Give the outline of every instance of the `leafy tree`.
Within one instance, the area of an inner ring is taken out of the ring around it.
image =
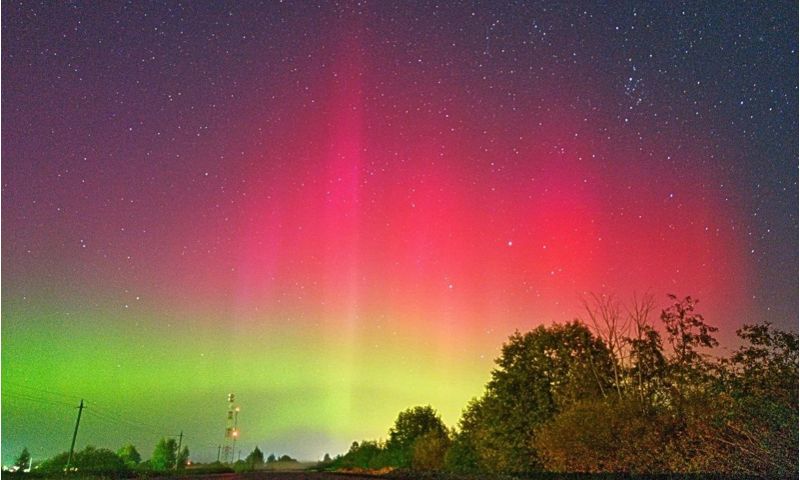
[[[431,471],[438,471],[443,469],[445,464],[445,456],[450,446],[451,441],[447,432],[443,432],[435,429],[424,434],[415,441],[413,445],[412,467],[414,470]]]
[[[380,456],[383,450],[382,445],[374,441],[363,441],[359,444],[358,442],[353,442],[350,449],[343,459],[345,466],[352,467],[369,468],[369,466],[374,464],[376,459]]]
[[[652,326],[645,324],[637,325],[637,337],[625,339],[630,346],[630,353],[631,365],[628,373],[631,383],[635,384],[641,407],[647,408],[657,401],[658,394],[663,389],[667,369],[666,368],[667,362],[664,355],[661,336]]]
[[[141,462],[141,456],[133,444],[128,444],[118,449],[117,454],[129,468],[133,468]]]
[[[14,466],[18,468],[18,471],[24,472],[25,470],[30,468],[31,457],[27,447],[23,447],[23,449],[18,457],[14,460]]]
[[[69,452],[63,452],[45,460],[37,466],[37,472],[40,472],[44,474],[63,473],[69,456]]]
[[[91,474],[121,474],[127,471],[127,467],[121,458],[115,453],[107,449],[99,449],[92,446],[88,446],[83,450],[75,453],[71,464],[71,468],[75,468],[79,472]],[[64,452],[43,462],[36,470],[43,473],[60,473],[64,471],[69,456],[69,452]]]
[[[74,464],[79,470],[85,473],[118,473],[126,471],[127,468],[122,460],[115,453],[110,450],[102,448],[96,448],[88,445],[86,448],[75,455]]]
[[[480,468],[492,472],[526,472],[539,470],[541,466],[533,446],[536,429],[548,421],[562,409],[581,399],[603,397],[603,392],[613,385],[612,357],[604,343],[593,335],[586,326],[576,321],[562,325],[541,326],[523,335],[517,331],[503,346],[484,397],[471,412],[476,418],[466,423],[473,423],[470,428],[475,434],[472,439],[475,448],[480,454]]]
[[[669,417],[641,411],[636,399],[610,399],[589,399],[578,402],[565,409],[537,431],[534,445],[545,470],[555,472],[601,473],[605,472],[628,473],[663,472],[667,470],[669,454],[667,447],[669,427],[671,421]]]
[[[188,463],[190,454],[188,448],[185,444],[177,454],[176,459],[176,468],[180,470],[184,470]]]
[[[419,406],[408,409],[400,413],[395,421],[394,426],[390,429],[386,449],[392,453],[397,459],[397,467],[410,467],[412,462],[414,443],[420,438],[429,432],[433,432],[441,437],[447,437],[447,429],[439,415],[432,407],[428,406]]]
[[[152,455],[151,464],[153,470],[162,471],[172,469],[176,465],[177,455],[177,442],[173,439],[161,438],[157,444]]]
[[[458,473],[476,473],[482,471],[499,471],[493,467],[496,463],[489,455],[499,449],[491,448],[493,438],[489,428],[489,423],[487,409],[488,397],[484,395],[481,399],[473,398],[464,409],[458,426],[459,430],[454,436],[453,441],[445,457],[445,465],[447,470]]]
[[[640,403],[640,408],[644,410],[655,401],[656,391],[662,387],[666,363],[663,353],[661,336],[653,327],[650,322],[650,315],[655,308],[655,298],[650,294],[638,296],[634,294],[630,305],[626,308],[628,316],[628,324],[633,331],[633,336],[623,336],[622,341],[628,348],[628,360],[624,373],[623,385],[633,386]]]
[[[253,451],[249,453],[245,460],[246,464],[247,463],[254,469],[264,464],[264,455],[262,451],[256,446]]]
[[[267,463],[272,463],[276,462],[276,458],[274,454],[275,453],[271,453],[267,458]]]
[[[719,342],[711,335],[719,329],[707,324],[703,316],[695,311],[698,301],[689,296],[679,300],[675,295],[669,294],[672,305],[662,311],[661,318],[667,333],[667,339],[674,352],[669,360],[670,379],[677,396],[676,407],[680,409],[687,395],[693,390],[697,392],[708,374],[709,364],[700,350],[716,347]]]
[[[447,471],[462,474],[479,472],[478,456],[469,436],[461,432],[456,432],[453,436],[452,440],[444,458],[444,464],[443,469]]]
[[[705,347],[709,348],[717,346],[718,342],[711,334],[719,330],[705,323],[704,316],[694,311],[699,301],[688,296],[680,300],[673,293],[667,296],[674,302],[671,306],[662,311],[661,318],[669,335],[668,339],[674,351],[674,357],[679,364],[686,365],[702,361],[702,356],[697,349]]]
[[[348,452],[344,455],[334,460],[331,466],[333,468],[354,468],[377,469],[389,466],[396,467],[398,463],[397,455],[393,452],[389,451],[382,442],[372,441],[364,441],[362,442],[353,442]]]
[[[324,463],[330,463],[332,460],[329,454],[330,453],[325,453],[323,458],[322,461]]]
[[[745,342],[733,355],[730,361],[734,376],[736,389],[742,395],[766,396],[776,399],[797,410],[798,370],[798,335],[774,329],[769,322],[755,325],[745,325],[735,333]]]
[[[710,408],[715,414],[691,419],[693,432],[705,448],[704,457],[726,468],[728,472],[758,476],[797,477],[798,425],[798,334],[777,330],[766,323],[744,326],[736,332],[743,342],[736,352],[722,363],[721,384]]]

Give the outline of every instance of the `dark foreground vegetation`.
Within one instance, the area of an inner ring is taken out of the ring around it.
[[[515,332],[504,345],[483,396],[472,400],[464,410],[457,429],[448,430],[432,407],[416,407],[400,413],[386,440],[354,442],[348,453],[333,460],[326,466],[331,469],[405,469],[479,475],[563,473],[694,474],[777,476],[798,478],[798,335],[776,330],[769,323],[743,326],[737,331],[741,346],[727,357],[716,358],[707,353],[718,345],[714,329],[697,310],[697,300],[670,296],[670,305],[661,311],[659,324],[650,323],[654,305],[652,297],[636,298],[627,307],[608,296],[594,296],[584,304],[588,320],[537,328],[526,333]]]
[[[383,474],[393,478],[495,478],[506,475],[535,478],[581,478],[584,472],[595,478],[623,474],[632,478],[650,478],[654,475],[730,477],[798,477],[798,334],[775,330],[769,323],[746,325],[737,330],[740,346],[728,356],[714,357],[710,353],[718,344],[714,336],[716,329],[696,310],[697,300],[670,296],[670,304],[660,312],[659,322],[650,322],[654,306],[653,297],[636,298],[626,307],[612,297],[594,296],[584,304],[587,320],[539,327],[527,333],[515,332],[503,346],[483,395],[472,400],[464,410],[457,429],[448,429],[431,406],[419,406],[400,412],[386,440],[354,442],[346,454],[325,459],[314,467],[317,473],[271,473],[264,471],[304,468],[289,456],[264,455],[257,447],[243,460],[230,464],[191,465],[188,448],[179,449],[174,440],[162,439],[146,462],[132,444],[115,451],[90,447],[75,453],[67,468],[68,452],[31,467],[26,449],[17,459],[18,475],[59,476],[67,473],[81,476],[156,477],[238,473],[240,478],[269,479],[333,478],[331,472],[357,474]]]
[[[185,446],[179,449],[174,439],[162,438],[157,444],[150,459],[143,461],[135,446],[127,444],[115,452],[107,449],[90,446],[74,453],[70,460],[69,452],[62,453],[31,467],[29,453],[25,448],[15,462],[13,476],[17,478],[40,477],[48,478],[56,476],[103,477],[125,478],[134,477],[144,478],[151,477],[195,476],[254,472],[258,470],[293,470],[306,467],[287,455],[278,456],[271,454],[265,458],[263,453],[257,446],[245,459],[230,463],[215,462],[206,464],[192,463],[189,459],[189,449]],[[4,472],[5,475],[13,472]]]

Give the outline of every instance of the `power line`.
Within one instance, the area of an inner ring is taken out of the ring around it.
[[[96,418],[119,426],[137,428],[148,431],[148,433],[162,434],[161,429],[152,425],[125,419],[96,406],[93,402],[86,402],[85,407],[87,413]],[[69,408],[73,408],[74,404],[21,392],[9,392],[5,391],[3,396],[11,400],[21,400],[46,405],[57,406]]]
[[[117,414],[108,410],[103,407],[100,407],[93,403],[92,406],[95,411],[124,423],[132,425],[145,427],[153,430],[162,431],[160,427],[143,422],[139,421],[134,421],[124,418]]]
[[[120,417],[114,414],[96,406],[93,402],[86,402],[84,406],[86,413],[97,419],[101,420],[105,423],[110,423],[119,427],[135,428],[158,435],[163,435],[162,431],[158,427],[140,422],[131,421]],[[74,404],[21,392],[6,392],[2,395],[9,400],[31,402],[46,405],[63,407],[68,408],[74,408]]]
[[[98,412],[93,410],[89,407],[86,411],[90,416],[103,422],[117,427],[132,428],[140,430],[140,431],[155,435],[162,435],[162,433],[145,426],[134,424],[136,423],[124,421],[103,415]]]
[[[148,427],[155,430],[162,431],[164,430],[162,426],[153,425],[146,422],[136,421],[129,420],[127,417],[124,418],[120,416],[122,414],[115,413],[111,407],[107,405],[99,404],[96,402],[92,402],[92,407],[95,411],[99,411],[107,416],[115,418],[123,422],[131,423],[132,422],[138,425]],[[213,429],[220,428],[218,424],[212,422],[196,423],[195,425],[199,428],[206,427]],[[173,437],[179,437],[178,433],[166,435],[166,436]]]
[[[163,429],[155,426],[140,422],[130,420],[102,411],[98,411],[98,409],[92,405],[92,407],[87,409],[87,413],[98,419],[118,427],[136,428],[143,432],[162,437],[181,437],[182,432],[175,434],[164,434]]]
[[[70,403],[55,400],[43,397],[38,397],[21,392],[12,392],[5,391],[3,394],[3,398],[8,397],[26,400],[32,402],[58,406],[73,407],[74,405]]]
[[[31,386],[14,381],[4,380],[4,383],[32,391],[30,392],[4,392],[4,396],[11,394],[23,395],[45,402],[73,407],[73,402],[86,397],[71,395]],[[131,421],[121,418],[118,413],[114,413],[114,408],[108,405],[89,399],[87,405],[91,405],[92,410],[101,412],[110,417],[113,417],[127,423]],[[161,430],[161,427],[143,422],[133,422],[156,430]],[[209,422],[204,425],[210,428],[218,428],[218,424]],[[58,399],[40,396],[39,394],[44,394],[59,397]],[[169,436],[179,436],[177,434]]]
[[[4,380],[4,383],[10,385],[21,388],[33,391],[37,393],[43,393],[63,398],[71,401],[75,400],[79,400],[81,397],[74,395],[68,395],[66,394],[28,385],[11,380]]]
[[[162,427],[143,422],[133,420],[111,411],[111,407],[101,406],[90,400],[86,402],[81,399],[83,406],[81,411],[104,424],[116,427],[133,428],[145,433],[165,437],[180,437],[180,434],[165,435]],[[21,391],[7,391],[3,392],[4,399],[23,402],[31,402],[45,405],[69,408],[75,408],[71,400],[81,398],[79,397],[65,394],[41,388],[29,386],[18,382],[6,380],[4,383],[23,390]],[[197,426],[201,428],[219,428],[215,422],[208,422]],[[199,448],[212,448],[218,445],[207,444],[202,446],[198,445]],[[194,436],[189,433],[192,437],[197,438],[203,435]]]

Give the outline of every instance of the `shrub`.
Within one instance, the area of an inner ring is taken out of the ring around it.
[[[416,440],[413,446],[412,467],[415,470],[431,471],[436,470],[442,470],[444,466],[445,456],[449,448],[451,442],[446,432],[442,432],[438,430],[431,430],[420,437]]]

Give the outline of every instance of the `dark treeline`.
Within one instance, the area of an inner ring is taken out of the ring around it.
[[[464,410],[457,429],[448,430],[432,407],[417,407],[401,412],[385,441],[354,442],[348,453],[329,462],[328,468],[396,468],[478,474],[561,472],[654,474],[661,473],[700,473],[798,477],[798,336],[774,329],[769,323],[742,326],[737,332],[741,346],[726,358],[715,358],[708,353],[718,345],[713,328],[696,309],[696,299],[670,296],[670,305],[660,312],[660,329],[649,319],[655,309],[652,297],[636,298],[626,307],[609,296],[594,296],[584,304],[587,320],[539,327],[527,333],[515,332],[504,345],[483,395],[472,400]]]
[[[289,464],[298,464],[297,460],[287,455],[276,456],[273,452],[266,457],[257,445],[244,460],[238,460],[231,464],[216,462],[205,464],[192,464],[189,459],[189,450],[186,445],[179,449],[176,441],[171,438],[162,438],[156,445],[150,459],[143,461],[141,455],[133,444],[127,444],[116,451],[90,446],[75,452],[70,462],[69,452],[65,452],[31,466],[31,456],[25,447],[15,461],[13,470],[19,474],[38,476],[46,476],[61,475],[65,473],[76,473],[82,476],[91,475],[122,477],[137,477],[160,476],[176,471],[182,475],[244,472],[253,471],[274,466],[280,467]]]
[[[25,448],[16,460],[14,465],[20,473],[26,472],[34,474],[49,475],[67,472],[79,472],[83,474],[111,474],[121,476],[128,474],[159,474],[167,471],[176,470],[183,471],[189,463],[189,450],[187,446],[180,448],[174,438],[162,438],[156,445],[149,460],[143,461],[141,455],[135,446],[131,444],[126,444],[117,451],[89,446],[74,452],[71,459],[69,452],[64,452],[34,465],[30,465],[30,456]]]

